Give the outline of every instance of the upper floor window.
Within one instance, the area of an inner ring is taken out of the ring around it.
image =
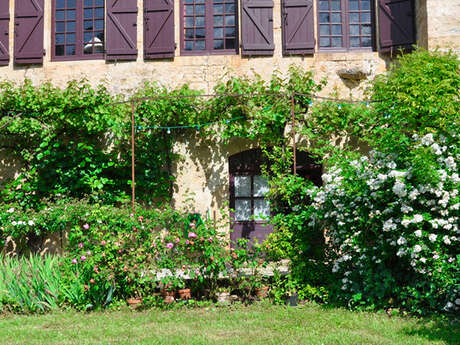
[[[53,57],[57,60],[67,60],[86,59],[103,58],[104,54],[104,19],[105,15],[104,4],[104,0],[54,0],[53,16],[53,46],[52,51]]]
[[[181,50],[183,54],[196,55],[210,53],[216,54],[223,53],[236,53],[237,45],[237,9],[236,0],[182,0],[181,5],[182,10],[181,23]]]
[[[319,46],[321,50],[361,49],[359,48],[369,49],[373,47],[373,5],[371,0],[319,0],[319,7],[318,11],[319,19]]]

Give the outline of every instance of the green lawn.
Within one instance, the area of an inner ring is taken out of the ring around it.
[[[88,313],[66,312],[37,316],[0,316],[0,345],[17,344],[25,345],[42,344],[50,345],[55,344],[192,344],[317,344],[396,344],[400,345],[423,344],[439,344],[460,345],[460,336],[458,326],[450,326],[432,321],[393,317],[380,314],[352,312],[341,309],[327,309],[313,305],[291,308],[261,303],[249,307],[186,309],[169,311],[153,310],[134,312],[127,310],[102,313]]]

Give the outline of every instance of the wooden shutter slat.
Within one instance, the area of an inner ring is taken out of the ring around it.
[[[170,58],[174,57],[175,50],[176,48],[174,34],[174,4],[173,0],[144,0],[144,57],[147,59],[155,59]]]
[[[15,0],[15,26],[14,49],[14,62],[17,64],[22,64],[43,63],[43,57],[45,53],[43,46],[44,32],[44,10],[44,0]]]
[[[242,22],[242,55],[246,56],[263,55],[273,55],[274,48],[273,35],[273,0],[242,0],[241,20]]]
[[[380,52],[397,52],[397,50],[402,49],[407,51],[411,50],[412,45],[416,43],[415,30],[415,23],[414,0],[379,0],[379,20],[380,42]]]
[[[314,29],[314,17],[313,4],[311,0],[283,0],[282,5],[283,52],[284,55],[301,54],[310,54],[314,53],[315,46]]]
[[[9,61],[9,22],[10,18],[9,11],[9,1],[1,1],[0,4],[0,66],[8,65]]]
[[[138,11],[137,4],[137,0],[107,0],[107,18],[106,29],[107,33],[106,38],[106,60],[110,61],[119,60],[136,60],[138,52],[137,47],[137,15]]]

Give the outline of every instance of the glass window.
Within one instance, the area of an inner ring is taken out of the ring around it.
[[[82,1],[70,0],[55,0],[54,12],[55,11],[53,31],[53,57],[57,59],[63,59],[76,60],[83,57],[102,58],[104,51],[104,33],[105,9],[103,0],[86,0]]]
[[[318,10],[319,22],[319,47],[325,49],[344,49],[371,48],[373,35],[372,24],[372,4],[371,0],[319,0]]]
[[[235,208],[235,221],[248,221],[252,220],[265,221],[270,215],[270,206],[268,201],[264,198],[269,190],[269,186],[267,180],[263,177],[259,175],[245,176],[234,176],[234,186]]]
[[[237,12],[236,0],[182,0],[183,9],[182,32],[182,52],[189,53],[215,53],[220,51],[227,52],[236,52],[237,42],[236,16]]]

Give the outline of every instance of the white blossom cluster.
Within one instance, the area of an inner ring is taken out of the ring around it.
[[[457,258],[460,246],[459,197],[460,180],[458,170],[460,155],[457,146],[446,144],[446,139],[440,136],[436,142],[434,134],[428,134],[421,138],[414,138],[418,143],[416,147],[426,149],[434,159],[436,165],[429,168],[438,176],[438,182],[434,184],[419,183],[414,176],[414,168],[398,161],[397,157],[372,151],[370,157],[352,161],[346,165],[332,167],[323,177],[324,186],[310,191],[313,201],[313,205],[318,211],[318,215],[312,219],[310,225],[320,222],[327,231],[331,242],[337,249],[338,256],[333,265],[332,271],[339,275],[344,293],[357,294],[366,282],[363,276],[369,267],[384,266],[396,262],[415,274],[428,279],[460,271],[460,265]],[[460,310],[458,293],[453,287],[445,300],[445,310]]]

